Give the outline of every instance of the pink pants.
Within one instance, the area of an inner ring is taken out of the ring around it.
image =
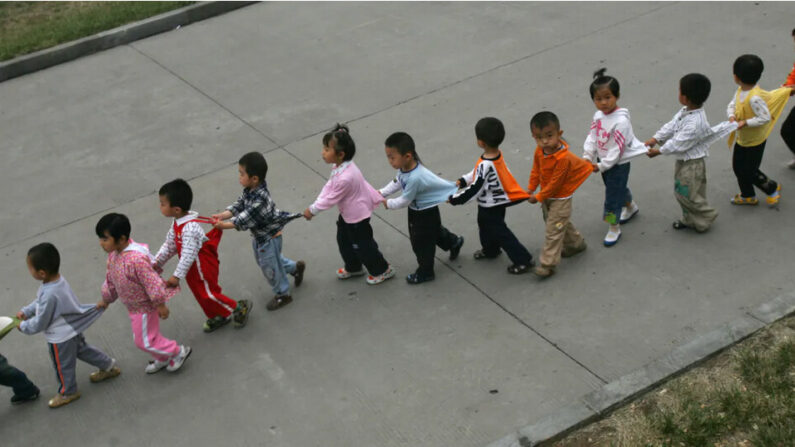
[[[134,340],[137,347],[145,352],[151,354],[154,359],[160,361],[165,361],[176,355],[180,352],[180,346],[173,340],[167,339],[160,334],[159,323],[159,317],[157,311],[153,311],[148,313],[129,313],[130,317]]]

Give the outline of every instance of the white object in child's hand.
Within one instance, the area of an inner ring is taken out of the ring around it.
[[[6,316],[0,316],[0,330],[1,330],[14,323],[14,319],[11,318]]]
[[[19,320],[5,316],[0,316],[0,339],[1,339],[12,330],[17,324]]]

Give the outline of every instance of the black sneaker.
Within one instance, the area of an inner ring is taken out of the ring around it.
[[[227,324],[231,321],[231,316],[226,318],[219,316],[217,316],[207,320],[206,321],[203,326],[203,331],[207,333],[212,332],[223,326]]]
[[[449,251],[449,260],[454,260],[457,258],[464,243],[464,238],[463,236],[459,236],[456,241],[451,247]]]
[[[299,260],[296,264],[296,270],[293,274],[294,278],[294,287],[299,287],[303,280],[303,276],[306,264],[303,260]]]
[[[34,393],[28,396],[13,395],[10,400],[12,405],[18,405],[27,402],[35,400],[39,397],[40,392],[37,388]]]
[[[406,281],[410,284],[419,284],[425,282],[431,281],[435,279],[434,275],[425,276],[427,275],[421,275],[415,272],[410,274],[406,277]]]
[[[233,313],[233,326],[238,329],[244,327],[246,324],[248,319],[248,315],[250,311],[254,304],[249,300],[238,300],[238,304]]]

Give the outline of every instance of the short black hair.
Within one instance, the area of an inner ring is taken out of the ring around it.
[[[239,161],[239,165],[243,167],[246,173],[250,177],[257,176],[260,182],[264,181],[268,170],[268,166],[264,156],[259,152],[250,152],[242,156]]]
[[[560,123],[558,117],[553,113],[549,111],[543,111],[538,113],[537,113],[531,118],[530,125],[531,130],[535,128],[540,130],[550,124],[554,124],[557,129],[560,130]]]
[[[350,134],[350,131],[347,125],[337,123],[333,129],[325,134],[322,141],[324,146],[328,147],[333,140],[333,149],[336,154],[344,153],[343,161],[348,161],[354,158],[356,149],[355,144]]]
[[[736,59],[733,66],[733,73],[743,84],[756,84],[761,77],[764,67],[762,60],[757,55],[749,54],[745,54]]]
[[[620,85],[616,78],[606,75],[605,76],[606,68],[602,68],[593,73],[593,81],[589,88],[590,96],[593,101],[595,93],[600,87],[607,86],[611,92],[616,98],[620,97]]]
[[[185,211],[190,210],[193,196],[191,187],[189,185],[185,180],[178,178],[163,185],[159,190],[158,194],[165,197],[168,201],[171,207],[178,207]]]
[[[44,242],[34,246],[29,249],[27,255],[33,268],[37,271],[42,270],[50,274],[56,274],[59,272],[60,262],[60,256],[58,251],[54,245],[48,242]]]
[[[395,132],[386,139],[384,145],[387,147],[393,148],[398,151],[401,155],[405,155],[411,153],[414,159],[418,162],[421,162],[417,154],[413,138],[408,134],[404,132]]]
[[[498,148],[505,138],[505,130],[503,124],[499,119],[492,117],[486,117],[481,119],[476,123],[475,130],[476,138],[484,142],[488,146],[492,148]]]
[[[129,240],[131,229],[130,220],[125,215],[117,213],[110,213],[103,216],[98,222],[95,227],[95,231],[98,237],[102,238],[109,236],[118,241],[123,235]]]
[[[690,73],[680,79],[680,93],[696,106],[702,106],[706,101],[709,96],[711,88],[711,82],[705,75],[697,73]]]

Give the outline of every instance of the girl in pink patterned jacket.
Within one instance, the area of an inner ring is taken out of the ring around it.
[[[355,153],[355,144],[346,125],[337,124],[334,129],[324,135],[321,156],[325,162],[334,165],[329,179],[315,202],[304,211],[304,217],[309,220],[320,212],[337,205],[341,211],[337,223],[337,239],[339,250],[345,265],[336,272],[338,278],[343,279],[363,275],[365,267],[369,275],[366,280],[368,284],[378,284],[394,276],[394,271],[378,249],[378,245],[374,239],[370,219],[372,212],[384,199],[366,180],[352,159]]]
[[[170,314],[165,302],[179,292],[179,288],[167,288],[164,281],[152,267],[153,259],[146,245],[136,243],[129,238],[131,226],[128,218],[123,214],[111,213],[101,217],[95,228],[101,246],[108,254],[106,279],[102,286],[102,299],[96,306],[104,309],[119,297],[129,313],[135,343],[138,348],[150,354],[154,358],[144,370],[149,374],[155,373],[165,368],[169,371],[177,371],[191,353],[191,347],[179,345],[174,341],[162,336],[159,329],[159,318],[166,319]]]

